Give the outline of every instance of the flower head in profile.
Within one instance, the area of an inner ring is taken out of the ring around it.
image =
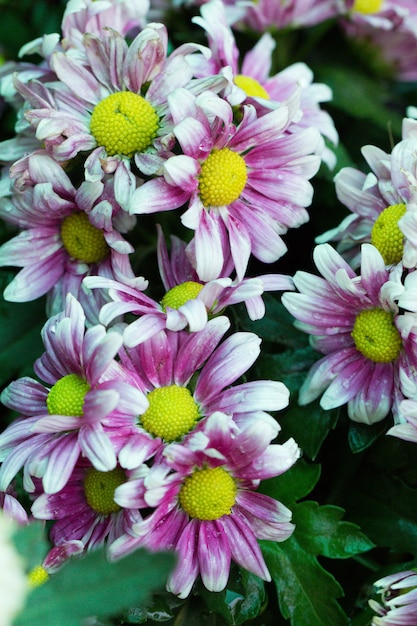
[[[414,313],[401,312],[396,301],[398,290],[395,281],[391,281],[383,259],[375,247],[370,244],[362,244],[361,274],[357,275],[342,257],[328,244],[321,244],[314,249],[314,260],[322,276],[317,276],[301,271],[295,273],[294,282],[299,293],[285,293],[282,297],[283,304],[295,318],[297,327],[311,335],[311,343],[314,348],[325,355],[312,366],[300,390],[299,400],[303,405],[322,395],[320,405],[327,410],[347,403],[349,417],[355,421],[371,423],[381,420],[392,410],[397,411],[398,403],[403,397],[400,391],[401,378],[415,378],[415,345],[417,317]]]
[[[168,98],[175,126],[173,131],[184,153],[167,158],[163,166],[163,176],[150,180],[134,191],[130,199],[129,210],[132,214],[150,213],[175,209],[187,202],[187,209],[180,218],[184,225],[195,231],[196,272],[204,282],[217,277],[230,253],[239,279],[243,279],[251,253],[264,264],[274,262],[287,251],[281,236],[288,228],[299,226],[308,220],[307,206],[311,203],[313,190],[309,180],[317,171],[321,160],[314,154],[320,135],[314,127],[290,135],[285,132],[299,107],[297,97],[261,117],[257,116],[256,109],[250,105],[243,106],[243,120],[236,127],[233,117],[233,110],[229,103],[208,91],[196,97],[185,89],[178,89]]]
[[[416,623],[417,605],[417,573],[413,570],[407,570],[386,576],[373,583],[377,593],[380,596],[379,601],[373,599],[369,600],[369,604],[372,609],[377,615],[372,618],[372,626],[395,626],[400,625],[407,626],[412,626]]]
[[[406,117],[403,121],[402,140],[394,146],[392,152],[388,154],[376,146],[363,146],[362,153],[372,171],[368,174],[351,167],[342,168],[335,177],[336,193],[339,199],[351,212],[339,226],[317,238],[320,243],[327,241],[338,241],[338,249],[354,266],[358,265],[360,258],[360,244],[367,242],[372,243],[381,253],[387,266],[401,261],[406,268],[414,268],[417,264],[417,224],[416,167],[417,121]]]
[[[178,554],[178,564],[168,581],[168,589],[183,598],[188,596],[197,577],[201,575],[203,584],[211,591],[220,591],[226,587],[232,560],[265,580],[271,579],[256,539],[283,541],[292,534],[291,512],[279,502],[256,491],[260,480],[280,475],[292,466],[299,456],[299,450],[293,439],[281,444],[269,445],[273,434],[267,429],[260,429],[256,422],[250,421],[238,427],[231,416],[219,412],[211,415],[200,432],[191,435],[184,444],[173,443],[164,450],[165,464],[154,466],[144,480],[144,499],[154,510],[147,518],[133,526],[133,533],[120,538],[110,547],[110,555],[117,558],[141,545],[153,550],[174,549]],[[117,501],[128,503],[129,497],[122,484],[116,494]]]
[[[153,300],[129,280],[125,283],[101,277],[89,276],[83,282],[89,289],[98,287],[106,289],[112,301],[105,303],[100,312],[100,322],[107,326],[116,318],[128,313],[139,316],[136,320],[130,322],[123,333],[125,346],[133,347],[148,340],[152,336],[165,329],[177,331],[187,328],[190,332],[197,332],[203,329],[209,318],[221,314],[230,305],[244,302],[251,319],[259,319],[265,314],[265,306],[261,296],[265,291],[294,289],[289,275],[272,274],[244,279],[240,282],[229,277],[226,263],[219,277],[205,283],[200,280],[192,262],[194,245],[192,241],[187,244],[175,236],[171,235],[171,257],[159,226],[157,247],[158,263],[165,293],[159,302]]]
[[[42,332],[45,351],[33,366],[39,380],[24,377],[12,382],[2,393],[2,401],[4,405],[20,413],[20,417],[10,424],[0,436],[0,444],[2,464],[0,471],[0,488],[4,491],[19,470],[24,466],[26,491],[34,491],[32,476],[42,479],[43,489],[48,493],[56,493],[65,485],[81,453],[99,471],[110,471],[116,466],[118,450],[125,444],[126,437],[136,432],[136,415],[146,410],[148,402],[127,372],[114,359],[123,341],[117,332],[106,333],[104,327],[98,325],[85,330],[85,316],[79,303],[69,294],[65,311],[47,321]],[[151,438],[142,438],[142,450],[155,448]]]
[[[4,291],[4,297],[9,301],[24,302],[48,294],[50,315],[62,311],[65,305],[65,296],[69,291],[79,298],[88,313],[96,307],[95,316],[100,305],[104,300],[100,297],[97,302],[81,288],[82,279],[90,273],[113,277],[120,271],[127,275],[131,271],[128,256],[134,249],[121,234],[135,225],[115,201],[113,180],[83,182],[77,190],[65,171],[57,162],[44,152],[36,152],[15,163],[10,172],[14,183],[11,197],[1,199],[0,216],[19,228],[20,232],[0,247],[0,265],[18,266],[22,268]]]

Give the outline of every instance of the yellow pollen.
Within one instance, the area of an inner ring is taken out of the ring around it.
[[[157,133],[159,125],[159,117],[153,106],[141,96],[132,92],[124,91],[111,94],[96,105],[92,113],[90,125],[90,130],[98,145],[104,147],[108,155],[121,154],[131,158],[137,152],[143,152],[150,146]]]
[[[190,300],[195,299],[203,288],[202,284],[192,281],[187,281],[187,282],[177,285],[168,291],[161,300],[162,307],[165,311],[167,306],[173,309],[178,309]]]
[[[271,99],[268,93],[262,85],[255,79],[250,76],[239,74],[234,77],[234,83],[241,89],[245,92],[247,96],[251,97],[255,97],[267,99]]]
[[[371,243],[378,249],[387,265],[400,262],[403,256],[404,244],[404,236],[398,225],[398,221],[406,212],[406,204],[398,204],[392,205],[383,210],[374,223],[371,234]]]
[[[382,8],[383,0],[355,0],[353,5],[352,10],[363,14],[371,14],[379,12]]]
[[[61,238],[64,246],[70,256],[75,259],[87,263],[96,263],[101,261],[107,256],[109,249],[104,237],[103,232],[92,225],[84,212],[81,211],[67,216],[63,221],[61,225]]]
[[[148,394],[149,406],[147,410],[140,418],[143,428],[153,435],[161,438],[166,442],[171,442],[180,438],[191,430],[199,419],[200,415],[197,405],[188,389],[174,384],[174,385],[154,389]]]
[[[372,361],[379,363],[385,363],[394,361],[399,355],[402,347],[402,342],[401,337],[393,322],[393,316],[391,313],[379,308],[376,308],[363,311],[357,315],[352,333],[351,333],[356,347],[361,354]]]
[[[179,503],[183,509],[190,517],[202,520],[215,520],[225,515],[229,515],[235,502],[237,492],[237,488],[235,480],[226,470],[221,467],[216,468],[196,469],[191,476],[186,478],[179,492]]]
[[[246,164],[242,156],[235,152],[227,148],[212,151],[206,160],[202,163],[199,179],[199,189],[201,201],[205,207],[216,207],[228,205],[235,201],[241,194],[246,184],[247,178],[247,173]]]
[[[83,416],[83,406],[85,396],[90,389],[89,384],[82,378],[75,374],[69,374],[58,380],[49,391],[46,401],[49,414],[54,415]]]
[[[84,482],[84,491],[87,502],[90,507],[98,513],[105,515],[118,512],[121,508],[114,500],[114,493],[117,487],[126,481],[126,476],[124,471],[120,467],[107,472],[103,472],[99,471],[94,468],[90,468],[87,472]]]
[[[41,564],[33,568],[29,572],[27,576],[28,581],[30,588],[35,588],[40,586],[44,584],[49,579],[49,575],[45,568]]]

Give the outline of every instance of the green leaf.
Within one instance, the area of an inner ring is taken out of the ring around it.
[[[387,429],[388,419],[386,419],[371,425],[352,422],[349,423],[348,441],[352,452],[357,453],[363,451],[374,443],[381,435],[385,433]]]
[[[41,564],[45,557],[49,548],[49,545],[45,537],[44,524],[38,520],[24,526],[19,526],[13,535],[13,541],[18,552],[24,557],[28,570],[29,570]]]
[[[260,486],[259,491],[283,503],[291,509],[296,501],[304,497],[311,492],[318,482],[320,475],[320,465],[308,462],[303,459],[299,459],[296,464],[283,474],[279,476],[263,481]]]
[[[15,626],[26,626],[30,624],[41,624],[45,626],[80,626],[81,620],[93,616],[104,618],[114,615],[130,606],[137,606],[145,602],[151,592],[162,587],[174,563],[174,555],[166,553],[150,553],[144,550],[140,550],[114,563],[107,562],[104,550],[101,549],[90,553],[81,558],[72,559],[43,585],[31,592],[26,607],[15,622]]]
[[[262,552],[276,587],[280,608],[283,616],[291,621],[292,626],[343,626],[348,624],[348,619],[335,598],[343,595],[342,589],[332,575],[324,570],[315,557],[304,550],[293,536],[281,544],[268,541],[261,541]]]
[[[330,505],[319,506],[318,502],[310,501],[299,503],[294,512],[294,521],[296,525],[298,542],[303,546],[306,551],[331,558],[347,558],[369,550],[375,546],[361,531],[357,525],[350,522],[341,521],[344,511],[341,507]]]

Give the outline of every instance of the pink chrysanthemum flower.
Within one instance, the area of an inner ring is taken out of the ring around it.
[[[407,570],[383,577],[374,583],[377,592],[381,597],[381,603],[372,599],[368,601],[372,609],[378,615],[372,618],[372,626],[415,626],[416,622],[417,608],[417,574],[415,570]]]
[[[132,228],[134,223],[115,201],[112,179],[93,183],[84,181],[78,189],[73,186],[69,177],[59,164],[45,153],[35,152],[15,164],[11,169],[11,178],[15,180],[12,197],[0,199],[0,214],[3,219],[19,227],[21,232],[0,247],[0,265],[23,267],[4,291],[5,299],[17,302],[32,300],[48,293],[50,314],[61,311],[65,304],[66,292],[72,292],[90,311],[104,302],[102,296],[96,303],[81,287],[82,279],[90,273],[112,277],[132,273],[128,256],[134,249],[120,234]]]
[[[338,226],[317,238],[318,243],[326,241],[338,241],[337,249],[356,267],[360,259],[360,245],[368,241],[378,248],[387,265],[402,262],[406,268],[414,268],[417,264],[417,200],[416,189],[417,185],[416,170],[417,120],[404,119],[402,138],[389,155],[376,146],[366,146],[362,148],[362,153],[372,171],[368,174],[350,167],[342,168],[335,177],[335,183],[337,198],[352,212]]]
[[[260,429],[271,431],[275,437],[279,431],[279,424],[267,411],[279,411],[288,405],[289,391],[282,382],[267,380],[251,381],[232,386],[254,363],[260,352],[260,339],[252,333],[242,332],[235,333],[220,343],[230,326],[229,320],[223,315],[209,321],[199,333],[161,331],[136,347],[119,351],[121,362],[129,372],[137,375],[137,383],[146,395],[150,407],[145,411],[138,412],[138,434],[129,438],[118,456],[123,467],[130,468],[136,463],[137,456],[143,448],[143,433],[154,438],[161,452],[165,444],[180,440],[189,433],[202,427],[206,418],[218,410],[232,416],[237,423],[255,419]]]
[[[89,289],[98,287],[106,289],[113,302],[106,303],[100,310],[100,322],[107,326],[115,319],[127,313],[131,313],[140,317],[128,325],[123,335],[125,346],[133,347],[148,340],[152,336],[165,329],[177,331],[187,328],[191,332],[198,332],[204,327],[210,317],[220,314],[227,306],[244,302],[251,319],[259,319],[265,314],[265,308],[261,295],[268,290],[278,290],[283,291],[293,289],[292,280],[287,276],[275,274],[243,279],[240,283],[221,273],[220,277],[203,284],[190,261],[192,242],[188,245],[175,236],[171,236],[172,249],[170,258],[160,227],[158,229],[158,241],[157,248],[159,269],[166,292],[160,302],[156,302],[139,289],[132,286],[128,280],[127,284],[100,277],[87,277],[83,282]]]
[[[159,465],[153,467],[144,481],[145,490],[144,499],[151,506],[157,508],[145,520],[132,526],[135,534],[126,535],[112,544],[109,555],[117,558],[141,545],[153,550],[175,549],[178,554],[178,564],[168,581],[168,589],[183,598],[188,596],[195,581],[200,573],[204,585],[211,591],[221,591],[226,586],[232,560],[265,580],[271,579],[256,539],[283,541],[292,534],[291,512],[281,503],[256,491],[261,480],[280,475],[292,466],[300,455],[299,449],[292,439],[283,444],[270,445],[271,433],[250,421],[239,428],[231,417],[220,412],[212,415],[205,424],[203,431],[191,435],[185,444],[172,444],[165,449],[166,467]],[[134,495],[123,485],[116,491],[116,500],[126,505]]]
[[[264,33],[257,43],[242,59],[240,68],[239,59],[240,54],[232,31],[227,23],[225,5],[219,0],[212,0],[201,7],[201,17],[194,17],[192,21],[201,26],[207,33],[209,47],[212,53],[211,58],[195,57],[194,73],[198,76],[209,76],[228,66],[232,69],[234,88],[226,97],[232,105],[248,102],[254,104],[259,113],[264,113],[279,106],[301,88],[300,111],[300,118],[289,125],[288,132],[296,132],[300,129],[315,126],[332,144],[337,145],[338,135],[331,117],[327,112],[320,109],[320,103],[331,100],[332,96],[331,90],[327,85],[314,83],[312,70],[305,63],[297,63],[270,77],[272,56],[276,43],[270,33]],[[325,146],[323,139],[316,151],[330,167],[335,164],[335,154]]]
[[[65,311],[61,314],[49,319],[41,333],[46,350],[34,365],[34,372],[43,383],[29,377],[24,377],[12,382],[2,393],[1,399],[4,405],[22,414],[0,436],[0,444],[2,465],[0,471],[0,489],[5,491],[17,472],[24,466],[26,491],[34,491],[31,476],[42,478],[43,488],[48,493],[55,493],[64,487],[80,455],[84,455],[98,471],[110,471],[116,466],[118,450],[125,445],[127,435],[136,434],[136,416],[147,409],[148,402],[131,377],[114,359],[122,343],[122,337],[116,332],[106,333],[103,326],[94,326],[85,331],[85,317],[79,303],[69,294]],[[142,447],[152,451],[155,447],[151,437],[141,437]]]
[[[363,244],[361,272],[359,277],[344,260],[329,244],[321,244],[314,249],[314,259],[322,277],[298,271],[293,278],[299,293],[287,293],[282,296],[282,303],[296,319],[296,326],[311,335],[312,346],[326,355],[314,364],[300,390],[299,402],[304,405],[323,394],[320,403],[324,409],[331,409],[347,403],[349,417],[354,421],[373,423],[382,419],[392,410],[397,413],[398,403],[403,397],[399,387],[402,376],[415,379],[417,316],[413,313],[401,313],[396,301],[397,294],[396,285],[391,282],[382,257],[375,247],[369,244]]]
[[[378,73],[384,76],[404,81],[415,81],[417,77],[416,61],[417,57],[417,6],[414,0],[347,0],[343,3],[345,16],[339,22],[348,37],[368,64]]]
[[[168,99],[175,124],[174,131],[183,152],[167,159],[163,165],[163,176],[147,182],[133,192],[128,210],[133,214],[150,213],[177,208],[188,202],[188,207],[181,219],[185,226],[195,231],[196,270],[202,281],[208,281],[219,276],[225,260],[231,252],[238,279],[243,279],[251,253],[262,262],[273,263],[285,253],[286,247],[281,237],[289,227],[297,227],[308,220],[307,206],[311,203],[313,188],[309,180],[318,170],[320,159],[314,153],[321,135],[313,127],[290,135],[285,131],[299,108],[297,98],[258,118],[254,106],[244,105],[242,122],[236,127],[233,120],[233,110],[229,103],[208,92],[196,97],[185,89],[179,89]]]
[[[74,541],[82,542],[84,549],[89,550],[100,547],[105,544],[109,545],[119,537],[131,530],[133,524],[143,520],[137,506],[123,507],[116,503],[114,497],[117,487],[129,479],[135,472],[125,470],[118,465],[111,470],[105,471],[99,471],[84,459],[80,458],[74,467],[66,484],[59,492],[50,494],[37,491],[31,509],[33,516],[38,519],[49,521],[55,520],[50,532],[50,538],[55,546],[62,546]],[[139,500],[138,493],[135,501]]]
[[[166,150],[170,144],[171,125],[166,119],[167,107],[166,102],[167,94],[177,87],[187,85],[192,77],[192,71],[186,59],[188,54],[203,49],[197,45],[187,44],[175,50],[167,57],[167,32],[164,24],[148,24],[128,46],[122,34],[110,29],[108,36],[101,38],[86,33],[83,42],[86,61],[82,63],[69,52],[58,52],[52,55],[50,62],[58,80],[45,86],[36,80],[26,85],[17,78],[15,82],[18,90],[27,102],[26,117],[36,129],[37,138],[44,143],[45,149],[61,162],[71,159],[81,152],[89,152],[85,165],[86,176],[90,180],[100,179],[106,173],[112,173],[119,169],[130,171],[130,159],[135,158],[136,166],[141,167],[140,154]],[[203,82],[201,88],[216,84],[223,85],[225,78],[214,77]]]

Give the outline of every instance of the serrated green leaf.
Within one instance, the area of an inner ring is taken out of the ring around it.
[[[341,521],[345,511],[339,507],[331,505],[320,506],[317,502],[307,501],[298,504],[293,515],[297,530],[297,541],[303,546],[305,550],[313,554],[339,559],[348,558],[354,555],[370,550],[374,545],[359,528],[355,523]]]
[[[130,606],[137,606],[146,601],[151,592],[162,587],[174,562],[174,555],[166,553],[150,553],[142,549],[114,563],[108,562],[103,549],[89,553],[81,558],[71,560],[42,586],[33,590],[30,595],[26,607],[15,622],[15,626],[23,626],[39,624],[46,626],[80,626],[81,620],[93,616],[104,618],[114,615]]]
[[[282,543],[275,543],[268,541],[261,541],[262,552],[276,587],[281,611],[283,616],[291,621],[292,626],[345,626],[349,620],[336,599],[343,595],[343,590],[332,575],[322,568],[315,557],[305,552],[294,536]]]

